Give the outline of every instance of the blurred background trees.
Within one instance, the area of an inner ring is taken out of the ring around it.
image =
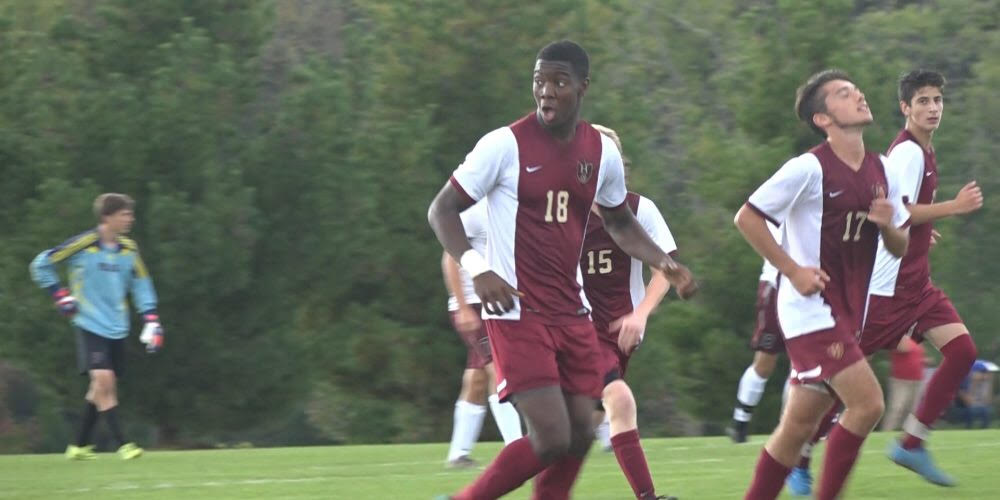
[[[567,36],[585,45],[592,57],[592,83],[583,108],[585,119],[617,129],[635,165],[629,184],[661,206],[687,262],[701,279],[703,294],[691,303],[668,302],[655,316],[630,371],[646,433],[665,435],[717,432],[730,416],[736,381],[751,358],[747,346],[760,261],[732,227],[732,215],[756,186],[788,158],[818,141],[792,114],[794,88],[810,73],[833,65],[851,71],[866,92],[877,120],[865,136],[871,148],[883,150],[902,124],[895,93],[896,76],[915,67],[939,68],[949,79],[945,122],[935,141],[942,166],[939,199],[948,199],[969,179],[978,179],[988,198],[983,211],[937,224],[944,237],[932,254],[936,282],[951,294],[986,358],[1000,355],[1000,335],[993,331],[1000,274],[997,205],[989,201],[999,184],[989,173],[1000,153],[995,126],[1000,110],[1000,5],[995,0],[790,2],[786,1],[560,0],[517,7],[506,1],[108,0],[15,1],[0,6],[0,219],[5,229],[0,254],[0,452],[53,451],[62,448],[80,409],[86,379],[76,377],[70,329],[28,277],[27,264],[35,254],[93,225],[89,203],[102,191],[130,192],[138,201],[135,235],[156,282],[168,339],[166,351],[149,357],[132,341],[122,398],[132,431],[159,446],[196,446],[243,442],[278,444],[444,440],[465,354],[448,323],[439,265],[440,247],[425,222],[426,205],[480,136],[531,111],[530,74],[539,47]],[[770,431],[778,414],[780,377],[775,377],[753,424],[758,432]]]

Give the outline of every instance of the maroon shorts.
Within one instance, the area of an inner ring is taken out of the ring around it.
[[[828,380],[847,367],[864,358],[854,333],[846,322],[840,321],[832,328],[785,339],[785,347],[792,366],[791,384],[817,384]]]
[[[462,332],[458,328],[456,322],[456,310],[449,313],[453,326],[467,348],[467,356],[466,369],[482,369],[488,364],[492,362],[492,355],[489,340],[484,326],[481,322],[480,328],[475,331]],[[482,304],[470,304],[477,314],[481,313]]]
[[[750,344],[751,350],[760,351],[772,354],[779,354],[785,351],[784,340],[778,319],[776,306],[777,298],[777,288],[769,282],[761,281],[758,288],[755,308],[756,316],[756,324]]]
[[[506,400],[510,395],[536,388],[548,386],[560,386],[566,393],[586,395],[599,400],[602,390],[601,356],[598,346],[596,331],[590,322],[567,325],[548,325],[522,320],[485,320],[486,328],[492,349],[497,382],[497,391],[501,401]]]
[[[598,332],[598,348],[600,352],[601,362],[601,373],[604,387],[615,380],[624,378],[626,373],[630,355],[624,354],[620,349],[618,345],[618,334],[611,334],[606,331],[606,327],[599,326],[595,324]]]
[[[944,292],[928,283],[920,293],[911,297],[887,297],[874,295],[870,295],[864,328],[860,338],[860,345],[863,352],[868,355],[884,349],[894,350],[904,336],[910,336],[917,342],[922,342],[924,333],[933,328],[948,324],[963,322],[950,300]]]

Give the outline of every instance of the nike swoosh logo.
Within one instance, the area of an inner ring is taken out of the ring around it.
[[[931,171],[929,171],[925,173],[925,176],[930,176],[934,173]]]
[[[843,190],[839,190],[841,191],[829,192],[828,194],[830,198],[835,198],[842,194],[845,191]]]
[[[795,374],[795,375],[800,381],[807,379],[815,378],[819,377],[822,371],[822,366],[818,366],[813,369]]]
[[[537,171],[543,168],[543,165],[538,165],[536,166],[526,167],[526,169],[525,169],[527,173],[532,173]]]

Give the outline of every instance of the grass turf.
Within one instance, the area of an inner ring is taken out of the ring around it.
[[[349,498],[431,499],[435,494],[453,492],[475,478],[478,470],[450,471],[442,468],[445,444],[281,448],[198,451],[153,451],[134,461],[122,461],[111,453],[101,453],[97,461],[69,462],[60,455],[0,455],[0,498],[33,499],[85,498],[115,499],[136,498],[164,499]],[[945,489],[930,484],[888,461],[883,453],[893,434],[877,433],[870,437],[849,483],[845,499],[1000,499],[1000,475],[995,468],[1000,450],[1000,430],[979,431],[942,431],[934,434],[931,449],[938,463],[961,482],[957,488]],[[755,436],[749,444],[735,445],[723,437],[643,440],[658,492],[678,495],[682,500],[741,499],[765,437]],[[573,499],[629,499],[632,495],[613,455],[594,448],[575,488]],[[499,449],[499,443],[479,443],[472,456],[487,463]],[[507,497],[515,499],[529,498],[528,486]]]

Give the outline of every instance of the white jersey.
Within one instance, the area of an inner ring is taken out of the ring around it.
[[[778,269],[765,259],[764,259],[761,273],[759,281],[765,282],[775,286],[777,285]],[[776,242],[780,245],[782,245],[783,239],[783,231],[784,230],[770,221],[766,221],[767,226]]]
[[[485,256],[487,247],[487,210],[486,203],[482,201],[463,211],[460,215],[466,235],[472,248]],[[466,304],[477,304],[481,302],[474,289],[472,278],[466,270],[459,267],[462,291]],[[449,293],[448,310],[453,311],[458,310],[458,302],[453,293]]]
[[[842,162],[833,152],[827,141],[806,153],[788,161],[749,198],[748,205],[773,223],[784,226],[783,248],[799,266],[822,268],[831,278],[823,292],[804,297],[785,277],[779,278],[777,309],[780,325],[787,339],[832,328],[839,321],[847,321],[852,330],[860,330],[864,311],[879,232],[875,224],[867,221],[867,211],[877,193],[885,193],[894,206],[893,224],[900,228],[909,221],[909,215],[898,192],[898,184],[887,179],[880,156],[868,152],[857,172]]]
[[[484,136],[452,175],[452,185],[475,202],[486,197],[488,212],[487,260],[492,270],[524,295],[515,299],[515,308],[497,317],[484,312],[483,318],[517,320],[526,316],[543,324],[569,324],[589,321],[587,302],[583,294],[579,260],[585,231],[593,202],[609,208],[624,204],[626,191],[621,157],[614,143],[584,121],[579,123],[573,140],[569,144],[558,143],[539,123],[533,112],[512,125],[498,129]]]

